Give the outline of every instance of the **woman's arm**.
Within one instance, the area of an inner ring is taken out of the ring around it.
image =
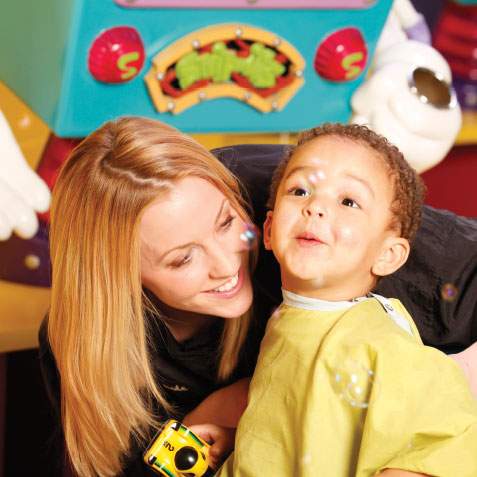
[[[450,355],[463,369],[469,383],[472,392],[475,397],[477,397],[477,342],[472,345],[463,351],[456,354]]]
[[[247,405],[249,384],[251,378],[244,378],[232,384],[216,391],[210,395],[200,403],[197,407],[184,417],[183,424],[187,426],[199,424],[213,424],[230,428],[236,428],[239,420]]]

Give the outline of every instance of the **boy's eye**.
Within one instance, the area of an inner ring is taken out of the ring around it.
[[[309,196],[310,194],[311,193],[307,190],[303,188],[294,188],[289,191],[290,196],[291,195],[296,196]]]
[[[345,198],[341,200],[341,204],[347,206],[347,207],[358,208],[359,206],[354,200],[347,198]]]

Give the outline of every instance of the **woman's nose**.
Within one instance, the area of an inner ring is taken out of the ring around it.
[[[224,243],[216,242],[211,248],[211,264],[210,275],[215,278],[228,277],[235,275],[237,273],[239,266],[239,262],[236,251],[231,243],[228,242]]]
[[[307,217],[313,217],[317,216],[321,219],[327,215],[326,207],[324,203],[324,199],[318,197],[317,194],[312,194],[309,199],[306,203],[303,209],[303,214]]]

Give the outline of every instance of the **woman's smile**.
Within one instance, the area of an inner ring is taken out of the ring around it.
[[[203,292],[208,295],[212,295],[219,298],[231,298],[235,296],[239,293],[242,288],[244,284],[244,276],[243,269],[241,266],[239,270],[231,279],[215,289]]]

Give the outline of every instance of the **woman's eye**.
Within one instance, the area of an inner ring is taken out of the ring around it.
[[[358,208],[359,206],[354,200],[347,198],[345,198],[341,200],[341,204],[347,206],[347,207]]]
[[[220,228],[224,230],[225,229],[229,228],[232,224],[236,217],[237,216],[229,216],[220,226]]]
[[[310,195],[310,192],[307,190],[303,188],[294,188],[290,190],[289,193],[294,196],[306,196]]]
[[[173,261],[171,265],[175,268],[179,268],[190,263],[192,260],[193,253],[192,252],[188,252],[188,253],[177,259],[178,260]]]

